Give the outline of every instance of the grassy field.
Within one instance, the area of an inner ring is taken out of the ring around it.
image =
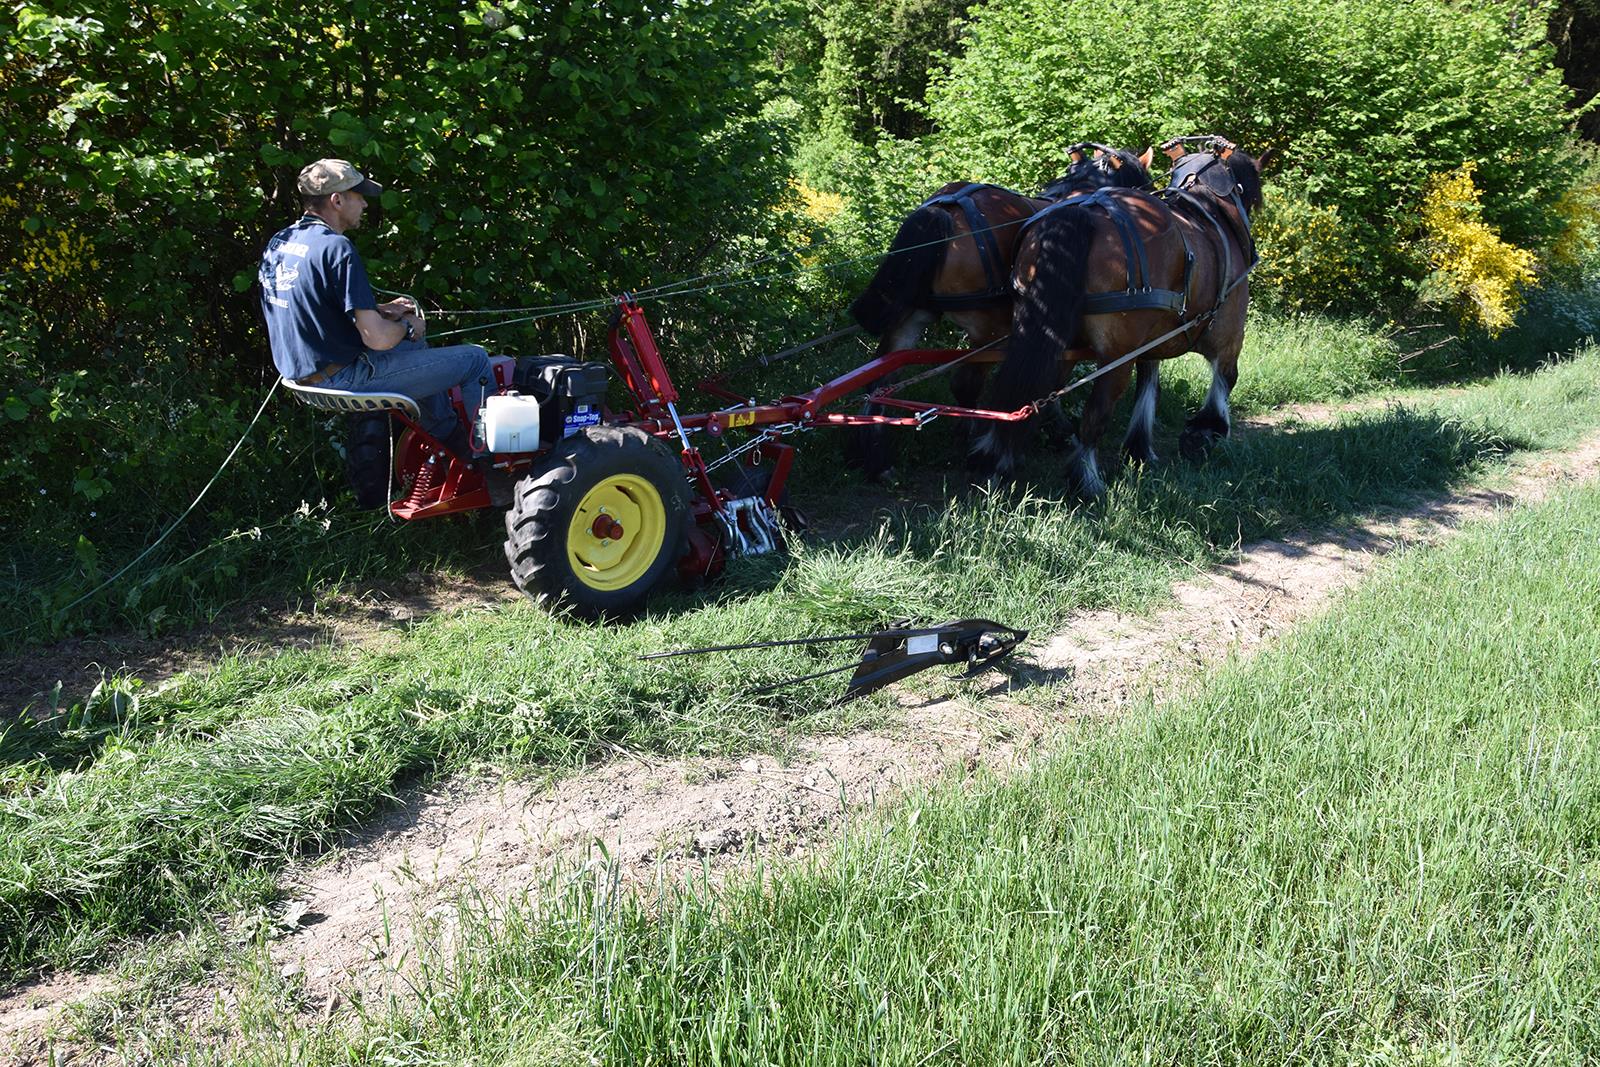
[[[1176,464],[1120,481],[1105,504],[1086,510],[1062,506],[1048,480],[1036,495],[969,500],[957,507],[888,515],[876,533],[744,567],[711,593],[670,599],[631,626],[576,626],[527,607],[427,619],[385,648],[324,650],[227,661],[135,703],[136,692],[48,725],[11,725],[0,749],[0,973],[17,976],[45,964],[83,964],[132,937],[271,898],[280,864],[367,817],[409,780],[486,759],[536,771],[576,765],[616,745],[663,752],[727,752],[775,744],[778,731],[839,729],[837,713],[820,711],[826,682],[754,700],[745,694],[763,682],[801,672],[817,663],[801,650],[641,665],[636,653],[702,643],[823,633],[877,624],[902,615],[926,618],[982,613],[1025,628],[1048,628],[1082,607],[1138,610],[1165,594],[1175,576],[1224,556],[1239,541],[1344,518],[1473,478],[1510,450],[1557,447],[1600,422],[1600,351],[1592,347],[1536,375],[1503,378],[1429,406],[1354,413],[1332,425],[1254,429],[1200,468]]]
[[[1600,1032],[1600,540],[1600,489],[1590,487],[1386,564],[1384,575],[1251,661],[1222,668],[1185,698],[1081,731],[1028,771],[1006,782],[948,784],[854,827],[832,857],[650,901],[610,896],[605,876],[573,874],[551,895],[473,913],[454,952],[424,959],[416,998],[359,1017],[351,1030],[276,1028],[234,1063],[1112,1064],[1576,1064],[1594,1061]]]

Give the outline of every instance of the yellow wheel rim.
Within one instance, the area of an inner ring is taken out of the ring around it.
[[[660,557],[666,534],[666,510],[659,491],[648,479],[632,474],[617,474],[602,481],[583,495],[569,526],[567,540],[568,559],[574,574],[583,584],[595,590],[612,591],[625,588],[643,577]]]

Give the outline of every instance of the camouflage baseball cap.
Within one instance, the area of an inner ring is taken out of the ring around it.
[[[301,194],[309,196],[322,196],[338,192],[355,191],[366,197],[372,197],[382,192],[382,186],[366,177],[347,161],[340,159],[322,159],[307,165],[300,173],[297,186]]]

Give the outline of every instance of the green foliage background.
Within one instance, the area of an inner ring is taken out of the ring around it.
[[[303,163],[327,154],[348,158],[386,184],[380,214],[355,235],[377,283],[453,307],[547,304],[623,290],[761,254],[770,240],[791,238],[781,202],[790,196],[782,126],[762,116],[771,22],[759,7],[727,0],[506,3],[493,30],[473,8],[427,0],[356,4],[313,17],[304,7],[253,0],[193,0],[158,6],[67,2],[10,7],[0,80],[0,344],[3,348],[0,475],[21,490],[4,511],[4,540],[20,542],[23,570],[57,567],[66,543],[86,585],[100,539],[146,540],[190,499],[241,429],[271,377],[251,283],[264,240],[298,214],[294,180]],[[209,531],[288,511],[318,482],[301,460],[314,434],[309,414],[280,403],[215,498]],[[568,318],[492,337],[499,350],[585,350],[598,325]]]
[[[0,466],[12,496],[0,515],[9,607],[27,616],[62,605],[136,553],[189,501],[246,424],[272,376],[249,285],[265,238],[295,216],[294,175],[308,159],[343,155],[387,184],[380,210],[356,236],[377,282],[448,309],[550,305],[727,269],[756,260],[777,272],[880,251],[905,211],[946,181],[975,178],[1031,189],[1061,171],[1065,146],[1083,138],[1141,147],[1177,133],[1221,132],[1253,151],[1273,148],[1258,295],[1268,306],[1404,315],[1426,270],[1418,255],[1416,211],[1427,177],[1475,160],[1486,218],[1511,242],[1544,253],[1585,209],[1554,208],[1573,188],[1600,187],[1600,169],[1577,139],[1592,1],[1258,0],[1248,6],[1193,0],[1131,5],[1122,0],[651,0],[440,3],[436,0],[363,0],[319,13],[263,0],[179,0],[157,3],[12,2],[0,14]],[[335,426],[279,401],[223,483],[155,565],[201,557],[211,587],[233,585],[245,555],[266,568],[299,567],[335,519],[299,524],[288,539],[259,535],[249,553],[216,551],[217,537],[258,528],[340,491]],[[657,303],[651,313],[683,375],[824,332],[871,266],[864,263]],[[605,323],[595,315],[551,318],[481,335],[492,350],[597,352]],[[155,625],[132,593],[101,602],[118,621]],[[836,195],[837,210],[804,212],[800,184]],[[1593,284],[1594,251],[1567,279]]]

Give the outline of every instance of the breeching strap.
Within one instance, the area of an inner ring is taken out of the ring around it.
[[[1240,284],[1245,281],[1255,264],[1251,264],[1242,274],[1218,294],[1217,302],[1213,308],[1106,364],[1080,379],[1026,405],[1034,414],[1043,407],[1117,369],[1134,360],[1197,324],[1215,317],[1227,296]]]

